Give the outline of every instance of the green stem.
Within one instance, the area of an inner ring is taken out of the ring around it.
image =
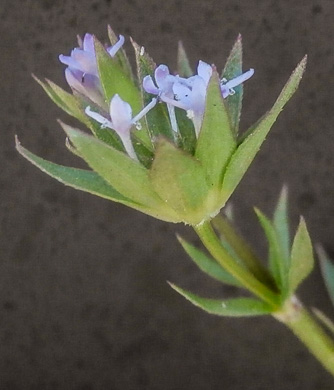
[[[274,314],[275,318],[286,325],[304,344],[308,349],[334,377],[334,341],[328,336],[320,325],[316,321],[313,317],[301,304],[296,297],[292,297],[290,300],[288,300],[280,311]]]
[[[219,214],[212,221],[213,225],[223,239],[227,241],[234,251],[239,258],[242,259],[245,264],[252,273],[261,281],[265,284],[275,289],[275,282],[268,271],[263,265],[254,253],[252,249],[248,243],[238,234],[233,226],[227,218]]]
[[[246,268],[242,265],[238,264],[222,245],[215,233],[209,221],[202,224],[194,227],[195,230],[204,245],[219,264],[238,280],[243,286],[255,295],[271,305],[275,308],[279,308],[279,297],[272,290],[262,283]]]

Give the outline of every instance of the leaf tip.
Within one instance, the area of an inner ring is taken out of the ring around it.
[[[19,140],[17,135],[15,133],[15,147],[17,151],[21,154],[23,154],[23,151],[24,149],[21,144]]]
[[[182,237],[181,238],[181,234],[180,236],[177,232],[176,235],[176,237],[180,244],[182,245],[183,241],[184,241]]]
[[[318,242],[315,246],[315,250],[319,259],[320,264],[323,275],[324,275],[324,268],[326,263],[329,262],[329,259],[327,254],[323,246],[319,243]]]

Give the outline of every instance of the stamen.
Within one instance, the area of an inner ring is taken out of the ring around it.
[[[131,123],[134,124],[137,122],[144,116],[156,105],[157,101],[156,97],[155,99],[154,97],[151,102],[143,108],[143,110],[138,113],[132,120]]]

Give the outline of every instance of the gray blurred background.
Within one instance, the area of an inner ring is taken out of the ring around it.
[[[23,145],[37,154],[55,162],[74,165],[79,163],[64,147],[64,135],[55,119],[69,120],[67,116],[50,101],[31,76],[47,77],[64,87],[63,67],[58,60],[58,53],[68,54],[76,44],[76,35],[90,32],[107,41],[107,23],[117,32],[132,37],[146,48],[156,61],[176,67],[177,40],[182,39],[194,68],[198,59],[216,64],[220,70],[239,31],[243,35],[244,53],[244,68],[254,67],[256,72],[245,88],[242,128],[246,128],[270,107],[293,69],[306,52],[309,56],[308,68],[299,90],[279,119],[249,171],[232,198],[240,231],[265,255],[266,247],[252,209],[254,204],[270,215],[283,182],[289,185],[290,193],[290,211],[294,230],[300,213],[306,218],[314,242],[322,242],[329,252],[334,253],[334,89],[333,72],[334,2],[329,0],[308,1],[236,0],[173,0],[71,0],[2,0],[0,7],[0,87],[1,148],[0,323],[0,389],[28,389],[197,390],[238,389],[261,390],[334,389],[334,381],[305,349],[285,328],[270,318],[228,319],[209,316],[191,305],[169,288],[166,279],[208,296],[234,296],[234,289],[219,286],[201,275],[176,242],[175,231],[185,235],[195,243],[199,242],[188,228],[161,222],[127,208],[65,187],[43,174],[18,155],[14,148],[14,134],[18,134]],[[317,269],[301,289],[299,295],[309,306],[317,306],[333,317],[333,313]]]

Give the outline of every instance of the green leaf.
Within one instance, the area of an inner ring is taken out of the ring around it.
[[[117,94],[125,101],[130,104],[134,116],[140,112],[142,108],[140,91],[131,78],[120,66],[118,62],[108,54],[103,45],[96,39],[94,39],[94,43],[98,70],[102,87],[105,95],[105,99],[108,105],[114,95]],[[149,150],[151,147],[151,142],[145,125],[138,134],[138,137],[145,145]]]
[[[288,287],[288,269],[286,261],[283,254],[278,235],[273,225],[269,219],[259,210],[255,209],[256,214],[263,229],[267,238],[269,246],[269,267],[275,279],[278,286],[283,293],[283,295],[286,294]]]
[[[321,311],[315,308],[312,308],[313,313],[315,314],[320,321],[330,332],[334,334],[334,322]]]
[[[328,255],[323,248],[319,245],[317,247],[317,252],[320,262],[322,275],[327,289],[327,291],[331,300],[333,305],[334,305],[334,266],[331,260]]]
[[[289,273],[289,286],[290,294],[294,293],[294,292],[302,281],[307,277],[312,270],[314,265],[314,261],[313,250],[311,240],[309,236],[305,222],[303,218],[301,218],[292,246],[291,253],[291,261]]]
[[[177,63],[177,73],[182,77],[183,77],[187,78],[193,75],[193,72],[190,66],[188,58],[181,40],[178,43]]]
[[[193,123],[188,117],[186,111],[179,108],[175,108],[175,114],[179,129],[179,137],[178,144],[180,148],[194,156],[197,139]]]
[[[146,118],[147,127],[150,135],[152,139],[156,138],[159,136],[163,136],[171,140],[175,140],[175,134],[172,129],[166,104],[157,104],[154,108],[147,113]],[[156,65],[153,60],[144,49],[144,47],[140,47],[135,41],[131,40],[135,53],[137,67],[138,77],[139,82],[142,87],[143,78],[148,75],[154,76],[154,72]],[[152,95],[145,92],[141,86],[141,90],[143,105],[147,105],[152,99]]]
[[[228,58],[221,77],[227,79],[225,80],[230,80],[242,74],[242,39],[240,33],[232,49]],[[243,91],[243,84],[241,84],[234,88],[235,94],[229,96],[226,100],[226,106],[229,113],[231,124],[232,130],[236,136],[238,133],[242,105]]]
[[[48,79],[44,82],[33,75],[33,77],[42,87],[47,94],[55,104],[67,113],[72,116],[76,118],[83,123],[89,127],[89,120],[81,107],[80,99],[72,94],[67,92],[57,85]]]
[[[141,141],[138,137],[138,131],[142,130],[137,130],[137,131],[133,131],[131,134],[131,138],[134,149],[139,160],[141,164],[145,166],[145,168],[150,168],[152,164],[154,156],[154,154],[152,150],[147,148]]]
[[[111,57],[102,44],[96,39],[94,39],[95,51],[99,75],[107,104],[108,104],[114,95],[118,94],[122,99],[130,104],[134,113],[138,113],[141,109],[140,91],[131,79],[119,65],[115,59]]]
[[[306,66],[306,57],[304,57],[292,74],[279,96],[271,110],[247,132],[247,136],[239,146],[233,155],[227,167],[223,183],[222,197],[226,202],[237,186],[250,165],[272,126],[285,105],[290,99],[296,90],[300,82]]]
[[[132,201],[151,208],[161,207],[164,208],[164,204],[152,188],[148,175],[147,169],[137,162],[133,160],[124,153],[118,151],[96,139],[84,133],[65,124],[61,124],[73,144],[78,150],[83,159],[87,162],[89,166],[120,193]]]
[[[124,150],[121,141],[115,132],[103,128],[93,120],[92,120],[84,113],[84,109],[89,103],[84,101],[85,97],[80,97],[67,92],[50,80],[46,80],[46,82],[41,81],[35,76],[32,77],[41,85],[44,90],[54,103],[68,114],[74,117],[87,126],[98,139],[114,147],[118,150]]]
[[[288,203],[287,199],[288,191],[286,185],[282,189],[274,214],[273,223],[277,233],[281,249],[288,264],[290,261],[290,236],[288,214]]]
[[[208,86],[205,110],[203,121],[197,144],[195,155],[202,164],[206,172],[209,185],[216,189],[221,187],[224,171],[228,161],[236,147],[236,142],[232,133],[228,116],[221,94],[218,73],[214,70]]]
[[[233,317],[239,317],[263,315],[267,315],[272,312],[272,308],[267,304],[261,301],[249,298],[236,298],[224,300],[211,299],[205,298],[200,297],[171,283],[169,283],[172,288],[188,300],[193,304],[203,310],[211,314],[220,316]]]
[[[60,165],[48,161],[37,156],[21,146],[17,139],[16,143],[16,147],[19,153],[42,171],[62,183],[79,190],[122,204],[149,215],[170,222],[175,222],[175,219],[168,213],[162,212],[153,208],[146,207],[134,202],[123,196],[97,174],[93,171],[89,171]]]
[[[116,191],[113,187],[109,185],[98,175],[95,172],[59,165],[46,160],[39,157],[22,147],[18,140],[16,140],[16,148],[21,155],[41,170],[65,185],[67,185],[79,190],[85,191],[95,195],[118,202],[124,203],[130,206],[133,202],[126,198]]]
[[[161,139],[158,143],[154,160],[150,172],[150,177],[155,190],[167,205],[172,208],[190,224],[197,224],[201,222],[203,217],[203,206],[205,209],[205,203],[209,188],[206,182],[205,173],[200,163],[191,156],[176,147],[165,139]]]
[[[188,242],[179,236],[177,236],[178,240],[182,246],[185,251],[195,263],[199,269],[211,277],[223,283],[239,287],[243,286],[231,275],[224,269],[214,260],[208,256]]]
[[[268,285],[274,286],[275,284],[272,277],[254,253],[252,248],[250,246],[235,229],[232,222],[228,217],[218,214],[212,221],[214,228],[218,231],[222,244],[225,248],[235,259],[239,264],[243,264],[261,281],[265,284]]]

